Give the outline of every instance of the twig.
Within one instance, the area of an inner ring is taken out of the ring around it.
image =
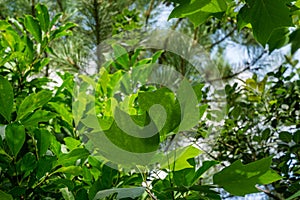
[[[195,141],[194,141],[190,138],[184,134],[184,135],[188,140],[194,144],[202,151],[208,155],[208,156],[217,161],[219,159],[213,155],[209,152],[204,149]],[[227,166],[223,163],[219,163],[224,167],[225,167]]]
[[[146,191],[153,200],[157,200],[157,198],[153,195],[155,194],[151,194],[153,193],[147,188],[146,187]]]
[[[214,79],[208,80],[208,82],[212,82],[216,81],[227,80],[235,77],[246,71],[250,70],[250,67],[256,64],[263,56],[266,52],[267,51],[263,51],[258,57],[254,59],[251,63],[247,63],[245,67],[245,68],[240,71],[230,75]]]
[[[179,18],[176,22],[171,28],[173,30],[174,30],[178,27],[180,23],[183,19],[184,18]]]
[[[59,7],[61,12],[65,11],[64,10],[63,5],[61,1],[62,0],[57,0],[57,3]]]
[[[32,16],[35,17],[35,0],[32,0],[31,3],[31,8]]]
[[[198,37],[199,27],[200,26],[196,27],[194,31],[193,44],[194,45],[198,44],[199,37],[198,39]]]
[[[149,7],[150,8],[146,11],[145,16],[146,17],[145,24],[146,29],[147,28],[150,16],[154,6],[155,0],[151,0]]]
[[[95,31],[94,31],[96,38],[96,43],[97,47],[96,48],[97,66],[97,71],[99,71],[101,66],[100,67],[101,54],[101,50],[99,45],[101,42],[101,34],[100,36],[101,29],[101,23],[99,19],[99,11],[100,3],[96,0],[94,0],[93,3],[93,17],[95,21]]]
[[[224,41],[226,39],[234,33],[237,28],[238,27],[234,27],[233,30],[232,30],[222,38],[214,43],[210,45],[207,47],[206,48],[206,49],[210,49]]]
[[[256,188],[260,191],[264,193],[270,197],[276,200],[282,200],[282,199],[273,194],[268,190],[263,190],[265,189],[259,188],[257,185]]]

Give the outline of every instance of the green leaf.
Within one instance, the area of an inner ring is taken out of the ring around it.
[[[70,192],[68,188],[63,188],[59,190],[61,191],[59,192],[61,192],[64,199],[65,200],[75,200],[74,196],[71,191]]]
[[[172,170],[177,171],[187,168],[193,168],[193,166],[187,161],[191,158],[194,158],[198,156],[198,155],[202,153],[199,149],[193,146],[189,146],[180,148],[177,149],[172,151],[166,156],[162,156],[163,158],[167,157],[169,159],[165,159],[161,161],[158,162],[161,163],[161,168],[168,168]]]
[[[81,167],[77,166],[68,166],[66,167],[62,167],[53,172],[52,174],[57,173],[66,173],[71,174],[75,176],[77,176],[81,175],[83,171]]]
[[[13,197],[11,195],[4,192],[0,190],[0,194],[1,200],[13,200]]]
[[[189,82],[185,79],[184,78],[181,82],[179,87],[177,91],[177,98],[180,104],[181,114],[181,120],[178,131],[185,131],[189,130],[197,125],[200,119],[199,113],[198,100],[193,88],[191,87]]]
[[[196,191],[200,192],[200,193],[202,197],[201,199],[217,200],[221,200],[220,194],[218,192],[214,191],[215,187],[207,185],[194,185],[190,187],[189,186],[189,190]],[[190,199],[195,199],[197,198],[198,200],[199,196],[199,193],[196,193],[195,197]]]
[[[24,172],[29,171],[33,171],[35,168],[36,162],[36,158],[34,154],[30,152],[26,153],[22,158],[21,163],[21,170]]]
[[[221,13],[220,17],[221,15],[222,17],[222,13],[226,11],[227,7],[226,1],[222,0],[201,0],[203,1],[196,0],[192,0],[190,1],[181,1],[179,5],[172,11],[169,17],[169,19],[174,18],[181,18],[185,17],[189,18],[194,25],[196,27],[205,22],[210,16],[214,16],[219,17],[218,14]]]
[[[294,200],[298,197],[300,196],[300,191],[297,192],[285,200]]]
[[[292,45],[291,50],[293,54],[300,48],[300,29],[297,29],[297,30],[291,33],[290,35],[290,39],[289,41]]]
[[[50,23],[50,18],[48,10],[46,6],[42,4],[38,4],[35,8],[37,12],[36,13],[36,14],[41,26],[41,28],[44,32],[48,32]]]
[[[101,180],[101,184],[102,184],[104,188],[112,188],[114,184],[114,180],[118,175],[119,174],[118,170],[115,169],[105,164],[105,165],[102,166],[101,173],[102,173]]]
[[[72,126],[73,117],[71,112],[62,104],[60,104],[56,102],[51,102],[48,104],[52,106],[55,110],[62,118],[64,120],[70,125]]]
[[[58,21],[59,19],[62,15],[62,13],[57,13],[59,14],[56,14],[53,18],[50,23],[50,26],[48,27],[52,28],[54,25],[55,27],[55,25]]]
[[[157,61],[161,56],[164,52],[165,51],[161,50],[156,52],[155,52],[152,57],[152,63],[156,63]]]
[[[271,33],[270,37],[267,42],[269,46],[270,53],[276,49],[278,49],[282,47],[288,43],[289,39],[289,32],[288,28],[284,27],[286,28],[282,28],[276,29]]]
[[[48,155],[44,156],[38,161],[37,168],[36,177],[39,179],[43,177],[48,173],[51,171],[53,164],[56,160],[57,158],[54,156],[46,156]]]
[[[288,143],[291,142],[293,136],[292,135],[292,134],[286,131],[283,131],[279,133],[279,139],[283,141]]]
[[[10,83],[4,77],[0,76],[0,114],[8,121],[10,121],[13,108],[13,97],[14,99],[13,89]]]
[[[211,2],[210,0],[198,1],[195,0],[191,1],[182,1],[179,6],[178,6],[175,8],[174,9],[169,16],[169,19],[174,18],[180,18],[184,17],[188,15],[194,14],[200,11],[203,7]]]
[[[268,128],[266,128],[262,133],[261,137],[263,141],[264,140],[268,140],[270,136],[271,130]]]
[[[11,162],[13,159],[10,155],[8,155],[1,147],[0,149],[0,159],[1,163],[0,161],[1,164],[7,163],[7,164]]]
[[[42,110],[37,110],[31,115],[22,119],[21,121],[23,125],[27,128],[27,127],[31,127],[33,128],[38,127],[38,124],[42,122],[49,122],[49,120],[54,118],[56,115],[53,113],[48,111]]]
[[[133,188],[116,188],[98,191],[94,198],[94,200],[104,199],[104,198],[116,193],[117,194],[116,199],[130,198],[133,199],[140,197],[145,191],[145,188],[141,187],[137,187]]]
[[[119,148],[120,148],[127,151],[137,153],[146,153],[155,151],[158,149],[159,141],[159,133],[158,135],[156,129],[145,129],[141,128],[140,131],[134,129],[136,125],[133,121],[133,124],[129,123],[126,123],[129,125],[125,128],[128,130],[124,130],[114,121],[109,129],[104,131],[105,135],[110,141],[111,142]],[[138,120],[144,121],[145,123],[145,118],[142,116],[129,116],[130,118],[134,117]],[[127,120],[120,119],[118,123],[125,124]],[[123,112],[120,111],[118,115],[124,115],[122,116],[128,115]],[[154,135],[152,136],[147,137],[147,134],[151,134],[154,133]],[[136,135],[134,134],[140,134],[140,136]],[[124,127],[124,125],[121,125],[121,127]]]
[[[284,1],[280,0],[247,0],[243,8],[239,11],[238,18],[238,25],[241,30],[246,24],[250,23],[252,26],[254,36],[257,41],[264,45],[269,41],[271,44],[275,42],[269,40],[273,31],[279,28],[292,26],[292,22],[289,10]]]
[[[293,139],[296,144],[300,144],[300,130],[299,130],[295,132],[293,136]]]
[[[10,23],[6,22],[8,21],[2,20],[0,22],[0,29],[1,31],[6,30],[11,27]]]
[[[124,68],[124,69],[128,70],[130,68],[129,64],[130,66],[130,61],[128,53],[125,48],[119,45],[115,44],[113,45],[112,45],[114,52],[114,60]]]
[[[202,165],[195,173],[193,178],[193,182],[191,183],[195,184],[202,175],[209,169],[219,163],[218,161],[204,161]]]
[[[193,86],[193,89],[199,103],[202,99],[202,90],[204,86],[204,84],[197,84]]]
[[[57,29],[55,29],[55,30],[51,32],[51,35],[50,40],[54,40],[54,39],[69,35],[72,35],[72,32],[68,30],[70,29],[77,26],[76,24],[69,22],[65,24],[66,25],[61,26]]]
[[[25,141],[25,129],[23,125],[20,125],[15,123],[13,124],[8,124],[10,125],[6,126],[5,133],[5,138],[8,145],[11,151],[15,157],[16,157],[19,152],[21,149]]]
[[[7,31],[1,33],[2,37],[3,36],[5,44],[6,42],[8,46],[14,51],[16,50],[16,46],[19,44],[21,44],[19,35],[18,35],[16,31],[8,29],[9,30],[5,30]]]
[[[25,18],[25,22],[24,20],[26,30],[28,30],[36,40],[37,42],[41,43],[42,41],[42,33],[40,25],[38,20],[34,18],[34,17],[30,15],[26,15]]]
[[[259,192],[255,186],[257,184],[265,185],[277,181],[281,179],[281,177],[273,171],[270,167],[272,160],[271,156],[248,164],[244,166],[240,160],[235,162],[228,167],[225,168],[220,172],[214,175],[213,180],[214,184],[217,184],[233,195],[242,196],[247,194]]]
[[[37,130],[35,133],[35,139],[37,140],[37,144],[38,154],[40,157],[44,155],[47,151],[49,146],[50,146],[51,138],[51,133],[47,130],[41,129],[43,130]]]
[[[64,139],[65,143],[69,150],[72,150],[76,148],[81,145],[81,142],[80,141],[75,139],[71,137],[67,137],[65,138]]]
[[[74,165],[77,160],[82,159],[80,160],[84,160],[90,155],[89,151],[83,148],[77,148],[66,154],[61,155],[57,161],[56,164],[56,166],[61,165],[66,166],[70,165]]]
[[[39,92],[34,94],[31,94],[23,100],[18,110],[17,115],[18,115],[17,119],[20,120],[29,113],[30,113],[36,109],[43,106],[45,104],[52,98],[52,92],[48,90],[43,90]]]
[[[162,139],[163,140],[167,134],[173,131],[180,125],[181,119],[181,109],[177,101],[173,92],[166,88],[161,88],[155,91],[145,92],[140,92],[138,95],[138,102],[142,111],[149,112],[150,117],[156,125]]]

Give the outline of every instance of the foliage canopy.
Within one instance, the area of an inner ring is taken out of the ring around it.
[[[1,10],[0,32],[0,197],[5,200],[18,199],[220,199],[231,195],[242,196],[259,192],[272,199],[297,199],[300,195],[300,88],[298,60],[294,58],[300,45],[300,0],[251,0],[241,1],[219,0],[168,0],[163,3],[153,0],[148,3],[141,1],[100,1],[96,0],[74,1],[65,0],[32,2],[31,6],[19,0],[14,6],[3,0],[0,5],[7,5]],[[186,42],[184,37],[178,39],[178,44],[172,40],[172,31],[165,35],[154,35],[164,48],[159,49],[143,47],[136,42],[146,32],[151,32],[152,18],[161,5],[172,7],[168,20],[179,18],[170,29],[178,29],[193,38],[191,43]],[[241,70],[236,72],[224,58],[226,47],[221,45],[226,42],[244,43],[250,53]],[[204,56],[192,54],[192,58],[204,64],[200,65],[206,77],[200,76],[190,60],[186,59],[197,43],[205,49]],[[266,60],[283,47],[290,47],[287,52],[280,52],[285,61],[268,69]],[[100,44],[109,41],[111,54]],[[128,39],[128,31],[142,33]],[[246,79],[239,76],[247,71],[252,73]],[[147,8],[144,15],[139,12],[140,8]],[[177,50],[168,53],[168,45]],[[218,70],[218,76],[214,77],[214,67]],[[214,62],[205,62],[208,57]],[[94,75],[90,73],[92,63]]]

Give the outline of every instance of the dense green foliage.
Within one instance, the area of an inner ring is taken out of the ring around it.
[[[0,4],[0,148],[0,199],[69,199],[222,199],[231,195],[240,196],[259,192],[271,199],[297,199],[300,195],[300,85],[298,60],[294,58],[299,47],[300,1],[270,0],[231,1],[227,0],[172,0],[161,3],[157,1],[143,2],[98,0],[72,1],[66,0],[31,2],[20,0],[13,5],[3,0]],[[221,44],[228,39],[232,42],[243,43],[247,48],[261,51],[249,53],[251,58],[237,72],[224,60],[226,47]],[[152,33],[151,26],[160,5],[173,6],[168,19],[179,18],[170,29],[178,29],[192,39],[192,43],[187,42],[183,35],[164,31]],[[285,61],[269,70],[261,59],[287,45],[292,46],[288,52],[281,52]],[[247,71],[252,73],[245,79],[238,76]],[[111,48],[107,51],[102,42],[108,42]],[[152,38],[148,44],[145,37],[159,38],[158,42]],[[144,16],[138,11],[146,8]],[[213,67],[219,71],[215,77]],[[205,49],[200,52],[198,44]],[[132,37],[127,31],[133,31]],[[137,40],[144,42],[141,46]],[[195,69],[199,65],[202,69]]]

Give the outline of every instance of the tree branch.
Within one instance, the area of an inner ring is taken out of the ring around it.
[[[250,67],[256,64],[263,56],[266,52],[267,51],[263,51],[258,57],[254,59],[251,63],[247,63],[244,69],[242,69],[242,70],[230,75],[214,79],[208,80],[208,82],[212,82],[226,80],[233,78],[237,76],[246,71],[250,70]]]
[[[63,5],[61,1],[62,0],[58,0],[56,1],[59,7],[61,12],[65,11],[64,10]]]
[[[263,189],[256,186],[256,188],[260,191],[264,193],[268,196],[276,200],[282,200],[282,199],[273,194],[268,190]]]
[[[154,6],[155,0],[151,0],[149,7],[150,8],[146,11],[145,16],[146,17],[145,24],[146,29],[147,28],[150,16],[151,16],[151,12],[152,12]]]
[[[35,0],[32,0],[31,3],[31,8],[32,16],[35,17]]]
[[[171,29],[174,30],[178,27],[180,23],[183,19],[184,18],[179,18],[176,22],[172,27]]]

